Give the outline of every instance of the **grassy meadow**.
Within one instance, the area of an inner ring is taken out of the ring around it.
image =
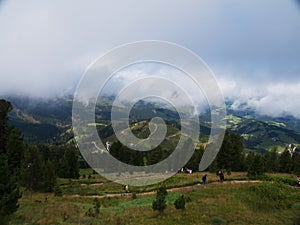
[[[20,206],[17,212],[12,215],[10,224],[112,224],[160,224],[167,225],[182,224],[186,225],[193,224],[271,224],[277,225],[282,224],[300,224],[300,189],[287,183],[296,177],[288,174],[267,174],[265,181],[249,182],[245,173],[232,173],[229,177],[227,174],[225,183],[218,183],[216,174],[208,174],[208,185],[199,184],[203,173],[179,174],[160,184],[144,187],[130,187],[131,193],[125,194],[122,185],[111,182],[95,174],[90,170],[81,170],[81,177],[77,180],[60,179],[59,182],[63,195],[59,196],[45,193],[31,193],[24,190],[23,195],[19,202]],[[167,186],[168,191],[167,202],[168,206],[162,214],[152,210],[152,203],[155,198],[155,190],[161,185]],[[186,201],[186,210],[175,210],[174,201],[183,194]],[[98,215],[92,215],[88,213],[95,208],[95,197],[100,202],[100,211]]]

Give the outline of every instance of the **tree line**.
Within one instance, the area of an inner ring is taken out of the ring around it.
[[[276,147],[264,155],[251,151],[245,151],[243,145],[244,139],[238,134],[226,131],[222,145],[217,156],[207,170],[214,173],[220,170],[224,170],[228,172],[235,171],[248,172],[249,176],[261,175],[266,172],[271,172],[300,173],[300,155],[298,151],[291,155],[287,148],[283,153],[279,153]],[[169,145],[161,145],[150,151],[144,152],[135,151],[125,146],[118,141],[113,143],[110,149],[110,154],[119,160],[128,164],[139,166],[143,166],[152,165],[168,157],[173,152]],[[185,167],[194,171],[198,171],[199,164],[205,149],[205,148],[202,144],[199,149],[196,149],[190,160],[186,163]],[[188,148],[195,143],[190,139],[187,139],[183,147],[182,151]],[[167,165],[167,169],[172,169],[172,165]]]
[[[243,138],[239,134],[231,133],[226,131],[223,143],[219,152],[216,158],[213,162],[208,169],[211,172],[216,172],[220,170],[233,171],[240,171],[247,172],[249,176],[255,176],[264,174],[266,172],[274,173],[278,172],[300,174],[300,155],[298,151],[292,154],[288,151],[288,147],[281,153],[279,153],[277,147],[273,147],[268,153],[264,154],[257,153],[252,151],[245,151],[243,145]]]
[[[16,211],[18,207],[18,200],[21,196],[20,186],[32,191],[52,192],[55,186],[57,177],[68,178],[79,178],[78,152],[74,145],[53,146],[47,145],[28,145],[23,142],[22,134],[15,128],[8,124],[8,114],[13,108],[10,102],[0,99],[0,221],[6,222],[9,215]]]

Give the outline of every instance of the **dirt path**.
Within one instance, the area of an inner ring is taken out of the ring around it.
[[[258,183],[263,181],[255,180],[244,180],[242,181],[234,180],[232,181],[224,181],[223,183],[217,182],[212,182],[205,185],[197,184],[188,186],[172,188],[167,189],[168,192],[176,192],[178,191],[187,192],[191,190],[196,187],[204,187],[207,185],[222,185],[235,184],[254,183]],[[80,198],[78,197],[85,198],[97,198],[116,197],[131,197],[132,195],[132,193],[114,193],[114,194],[94,195],[89,196],[73,195],[65,195],[62,197],[76,198]],[[138,196],[145,196],[152,195],[156,194],[156,191],[151,191],[147,192],[144,192],[135,194]]]

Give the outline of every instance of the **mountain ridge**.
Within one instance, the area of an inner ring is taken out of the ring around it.
[[[71,130],[72,126],[72,96],[67,97],[45,100],[34,99],[18,97],[7,97],[6,99],[11,102],[14,108],[9,117],[10,123],[20,129],[24,136],[25,141],[32,143],[47,143],[54,144],[71,142],[73,138]],[[300,126],[300,120],[290,116],[274,118],[267,116],[256,115],[254,111],[248,110],[233,110],[229,102],[227,104],[228,109],[227,120],[227,129],[233,132],[240,134],[244,139],[245,149],[263,153],[276,146],[282,151],[287,144],[300,144],[300,133],[298,129]],[[178,123],[179,119],[178,114],[174,111],[170,109],[165,109],[159,108],[156,104],[142,102],[136,106],[135,111],[131,113],[130,121],[132,123],[157,116],[174,123]],[[107,103],[99,106],[98,114],[96,114],[96,121],[103,124],[108,127],[102,127],[98,131],[113,132],[109,129],[110,121],[110,114],[111,104]],[[208,115],[200,117],[201,131],[204,136],[208,135],[210,130],[204,118],[209,117]],[[112,101],[111,97],[106,101]]]

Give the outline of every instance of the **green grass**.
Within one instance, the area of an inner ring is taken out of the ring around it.
[[[94,207],[94,197],[87,196],[90,190],[109,192],[115,191],[119,193],[123,193],[122,185],[109,182],[104,183],[105,189],[101,186],[78,186],[79,182],[71,187],[66,183],[64,188],[73,188],[73,192],[79,191],[82,192],[83,197],[74,197],[70,196],[56,197],[51,194],[34,193],[24,192],[21,200],[20,198],[20,208],[12,217],[11,224],[114,224],[162,224],[164,225],[173,224],[264,224],[277,225],[284,224],[293,224],[293,220],[300,215],[299,210],[300,200],[299,189],[290,186],[280,180],[293,179],[292,175],[286,174],[268,174],[267,177],[272,180],[258,183],[230,184],[211,183],[218,178],[212,174],[208,174],[209,185],[196,185],[188,189],[183,189],[171,192],[169,190],[167,199],[168,205],[163,214],[153,211],[151,206],[156,194],[142,196],[140,193],[135,200],[129,195],[100,198],[100,213],[97,218],[87,216],[85,212]],[[185,186],[198,181],[202,173],[189,174],[179,174],[165,181],[164,185],[168,187]],[[173,203],[183,193],[187,201],[185,210],[176,210]],[[246,177],[244,173],[234,173],[230,176],[225,177],[232,180],[238,179],[242,180]],[[154,190],[160,185],[152,185],[154,186],[137,188],[137,190],[147,189],[148,190]]]
[[[73,179],[57,179],[62,188],[63,194],[74,195],[88,196],[95,195],[101,195],[113,193],[118,193],[123,192],[123,185],[119,184],[109,181],[99,175],[93,175],[93,179],[82,178],[77,180]],[[153,191],[157,189],[162,184],[169,188],[189,186],[201,183],[201,178],[204,173],[197,173],[189,174],[179,173],[166,180],[161,184],[157,184],[153,185],[137,187],[130,187],[131,191],[138,193],[145,192]],[[246,180],[247,178],[246,173],[232,173],[230,176],[226,175],[226,180]],[[208,173],[208,182],[214,182],[218,181],[218,176],[212,173]],[[79,171],[82,174],[92,174],[92,170],[88,169]]]
[[[109,207],[105,208],[105,212],[119,211],[121,209],[130,209],[140,207],[146,207],[151,208],[153,200],[155,199],[155,195],[149,195],[151,196],[141,197],[136,198],[138,199],[133,199],[121,202],[122,203]],[[169,192],[166,199],[168,205],[172,205],[177,198],[183,194],[180,192]]]

